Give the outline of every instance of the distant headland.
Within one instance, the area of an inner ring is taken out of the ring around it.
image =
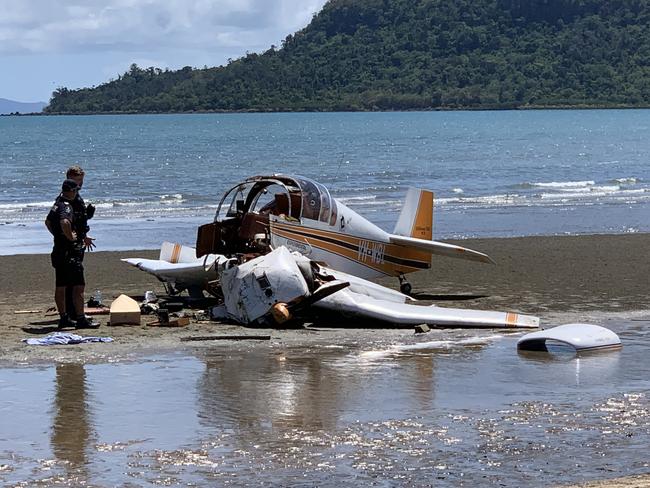
[[[463,109],[580,108],[650,107],[650,35],[650,2],[631,0],[612,1],[592,0],[330,0],[305,28],[285,38],[280,47],[272,46],[262,54],[250,53],[221,67],[197,69],[186,67],[175,71],[132,65],[129,71],[97,87],[77,89],[57,88],[44,112],[50,114],[120,113],[417,110]]]
[[[21,114],[41,113],[47,104],[46,102],[20,102],[2,98],[0,98],[0,115]]]

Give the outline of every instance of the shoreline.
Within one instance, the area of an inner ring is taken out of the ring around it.
[[[541,317],[543,327],[572,322],[597,322],[612,317],[626,318],[650,316],[647,294],[647,278],[650,274],[650,264],[646,258],[650,238],[649,234],[524,237],[454,240],[447,241],[488,253],[496,262],[496,266],[434,256],[431,269],[408,275],[416,297],[423,304],[434,304],[444,307],[470,308],[519,312]],[[53,306],[53,273],[47,253],[0,256],[5,279],[0,282],[0,356],[4,365],[64,361],[99,362],[172,351],[191,350],[203,344],[180,342],[182,336],[218,333],[272,335],[272,341],[294,344],[321,344],[332,341],[348,342],[353,339],[346,324],[328,334],[305,334],[298,330],[276,330],[247,328],[235,325],[193,320],[189,326],[177,329],[150,327],[143,325],[154,318],[144,316],[140,327],[110,327],[105,324],[108,316],[99,316],[101,328],[90,331],[81,331],[82,335],[112,336],[115,343],[54,348],[23,345],[21,338],[42,336],[54,330],[52,326],[43,323],[57,316],[44,316],[43,312]],[[97,289],[101,291],[107,305],[120,294],[143,295],[146,290],[154,290],[159,297],[165,294],[162,284],[152,276],[120,261],[124,257],[157,258],[158,250],[143,251],[106,251],[87,253],[86,258],[86,299]],[[354,329],[369,340],[388,339],[402,340],[413,332],[409,329]],[[382,278],[378,283],[397,289],[397,278]],[[15,310],[39,310],[40,313],[16,314]],[[257,346],[241,343],[234,348]]]
[[[0,117],[77,116],[84,116],[97,115],[101,116],[110,115],[193,115],[216,114],[277,114],[286,113],[290,114],[303,113],[388,113],[411,112],[451,112],[468,111],[472,112],[483,111],[531,111],[554,110],[646,110],[650,109],[649,105],[638,106],[625,104],[616,105],[602,104],[567,105],[534,105],[509,106],[457,107],[438,107],[390,110],[386,109],[367,109],[351,108],[347,110],[294,110],[275,109],[261,110],[199,110],[195,111],[161,112],[118,111],[114,112],[47,112],[13,113],[0,114]]]

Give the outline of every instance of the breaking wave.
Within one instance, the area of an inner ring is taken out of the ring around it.
[[[638,178],[634,177],[630,177],[626,178],[619,178],[608,181],[611,183],[615,183],[627,185],[638,183],[640,181]]]
[[[511,188],[525,189],[538,188],[574,188],[587,187],[595,185],[595,181],[591,180],[585,180],[581,181],[566,181],[554,182],[556,181],[548,182],[526,182],[518,184],[512,185]]]
[[[582,187],[586,187],[595,185],[595,181],[591,180],[586,181],[578,181],[556,182],[544,182],[532,183],[532,187],[551,188],[561,188]]]

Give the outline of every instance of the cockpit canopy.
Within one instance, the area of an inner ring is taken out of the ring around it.
[[[334,225],[337,218],[336,203],[325,186],[308,178],[300,176],[274,175],[270,176],[255,176],[247,179],[229,190],[221,200],[215,218],[215,223],[234,218],[239,218],[248,213],[263,215],[275,215],[285,219],[299,221],[306,219],[318,221]]]

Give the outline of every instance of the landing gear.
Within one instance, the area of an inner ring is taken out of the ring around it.
[[[403,274],[402,274],[397,278],[399,278],[400,284],[400,290],[403,294],[410,295],[412,288],[411,284],[408,282]]]

